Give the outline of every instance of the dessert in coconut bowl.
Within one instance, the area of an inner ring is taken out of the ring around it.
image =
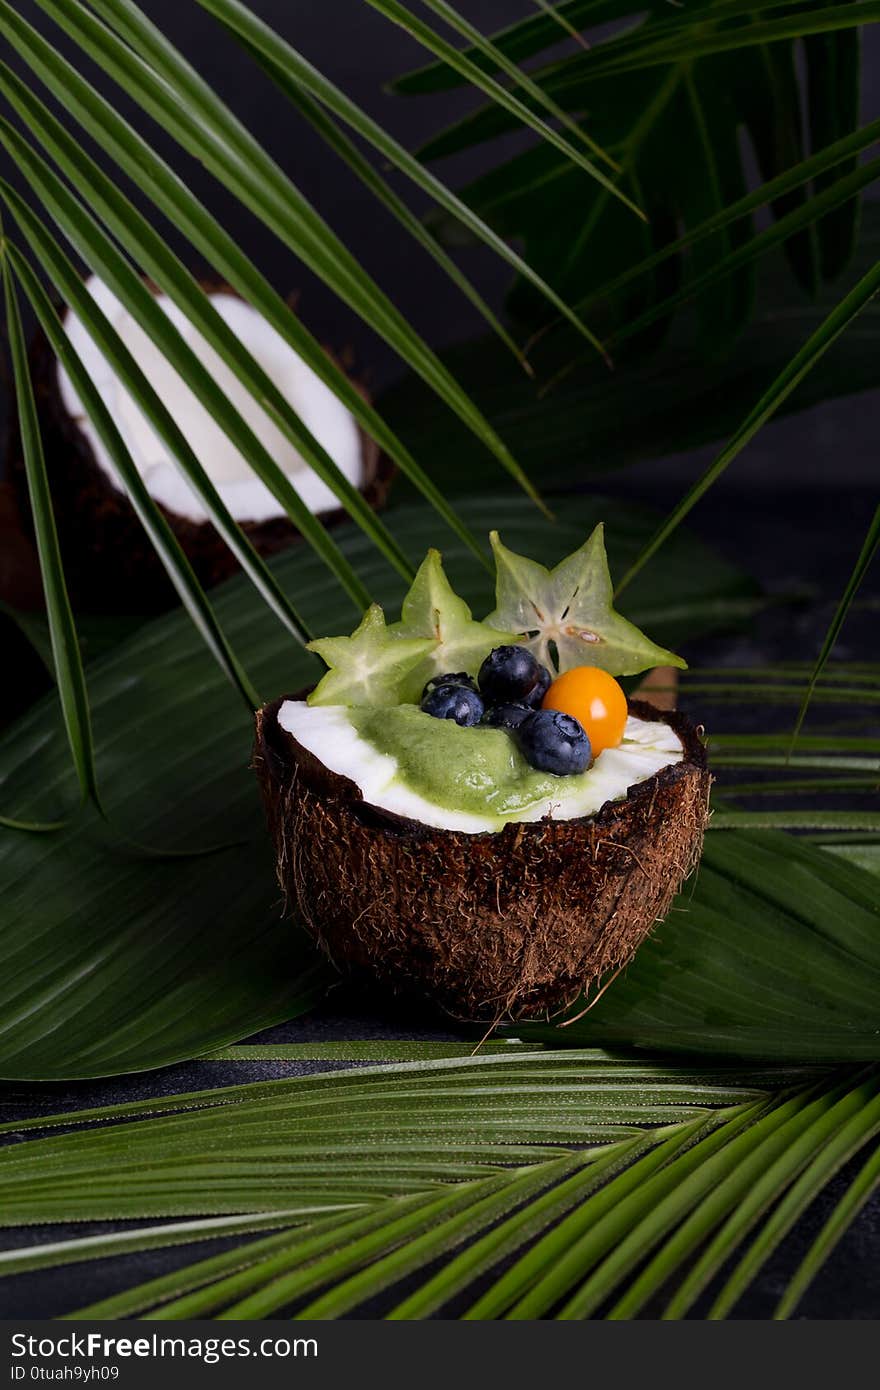
[[[616,679],[660,665],[685,665],[615,612],[601,526],[581,548],[551,571],[510,551],[492,534],[497,573],[496,609],[481,623],[453,591],[437,551],[429,551],[394,623],[374,604],[351,636],[321,639],[311,644],[329,668],[314,689],[275,700],[258,711],[255,759],[286,902],[340,969],[369,972],[393,988],[430,998],[458,1017],[487,1020],[536,1016],[561,1009],[603,976],[627,962],[700,858],[710,780],[699,732],[684,717],[627,697]]]

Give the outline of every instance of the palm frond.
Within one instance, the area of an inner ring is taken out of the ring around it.
[[[434,353],[266,151],[154,25],[133,5],[101,0],[94,8],[118,27],[119,33],[83,9],[78,0],[37,0],[75,42],[189,153],[199,161],[400,355],[409,367],[420,375],[526,489],[529,485],[506,445],[497,436],[474,403],[463,392]]]
[[[624,590],[733,461],[852,321],[861,313],[880,288],[880,263],[877,263],[831,312],[770,386],[710,466],[671,512],[635,563],[625,574],[618,585],[617,592]]]
[[[345,121],[389,160],[481,240],[531,282],[595,348],[601,350],[600,344],[560,297],[499,237],[463,202],[332,84],[325,79],[274,31],[237,0],[199,0],[200,4],[283,73],[295,88],[302,88]],[[606,177],[566,143],[561,142],[566,154],[603,182]],[[541,122],[536,125],[543,138],[559,146],[560,140],[553,128]],[[509,99],[506,89],[500,87],[492,93],[496,100]],[[404,7],[394,5],[394,14],[402,11]],[[115,11],[119,8],[112,0],[111,8]],[[377,0],[376,7],[384,10]]]
[[[560,107],[531,78],[528,72],[507,57],[502,48],[497,47],[450,4],[443,0],[425,0],[426,6],[458,34],[468,40],[474,52],[481,55],[486,61],[482,67],[473,64],[457,50],[454,61],[459,65],[459,71],[471,81],[481,85],[478,74],[486,70],[496,69],[503,73],[530,98],[534,104],[541,106],[560,123],[575,140],[584,144],[613,169],[618,168],[614,160]],[[394,10],[399,17],[404,7],[396,4]],[[611,192],[620,195],[613,185],[606,185]],[[401,16],[397,22],[406,23]],[[433,51],[439,51],[432,45]]]
[[[27,262],[12,244],[8,244],[6,252],[18,278],[56,355],[67,371],[126,487],[127,493],[181,599],[182,603],[220,668],[242,696],[249,710],[259,705],[259,696],[239,664],[216,619],[210,604],[173,532],[145,486],[115,423],[68,339],[61,321],[48,296]]]
[[[3,0],[0,4],[0,30],[45,85],[104,151],[238,293],[253,306],[334,393],[374,441],[389,455],[453,531],[482,556],[482,548],[407,448],[306,329],[265,278],[176,173],[89,83],[35,30],[25,24]]]
[[[72,263],[45,227],[15,190],[4,180],[0,180],[0,193],[13,214],[29,246],[89,332],[90,337],[113,365],[116,373],[158,431],[205,506],[216,527],[267,604],[297,641],[307,640],[307,631],[293,606],[226,507],[178,425],[102,311],[97,307]],[[151,293],[108,244],[112,264],[119,264],[124,282],[130,284],[150,317],[157,314],[156,326],[160,335],[170,323],[156,304]],[[63,207],[69,208],[74,225],[81,209],[59,184]]]
[[[46,108],[9,69],[0,69],[0,89],[86,201],[143,270],[173,300],[303,456],[317,475],[325,481],[353,520],[357,522],[404,577],[411,577],[410,569],[392,535],[304,424],[282,392],[217,312],[211,300],[155,230]],[[274,463],[269,471],[274,493],[297,525],[305,519],[313,545],[317,537],[316,525],[279,469]],[[25,174],[31,171],[31,183],[37,193],[47,183],[46,173],[33,175],[35,157],[6,124],[0,127]],[[58,187],[49,179],[49,187]]]
[[[751,226],[745,206],[734,226],[724,216],[725,207],[745,204],[752,190],[733,131],[743,126],[753,147],[762,176],[769,186],[855,129],[859,55],[853,7],[787,7],[784,18],[773,14],[779,0],[753,6],[743,1],[675,9],[654,3],[638,13],[622,3],[575,6],[570,17],[585,26],[632,15],[634,25],[598,33],[595,42],[531,74],[543,92],[576,117],[588,111],[596,133],[622,166],[616,181],[651,211],[651,230],[640,237],[624,220],[605,189],[595,189],[585,202],[576,196],[569,171],[554,151],[540,147],[498,163],[464,191],[476,210],[509,236],[523,236],[529,260],[603,329],[603,341],[653,343],[677,306],[695,297],[701,343],[715,352],[729,347],[748,321],[754,289],[751,262],[772,241]],[[817,169],[807,183],[784,181],[772,196],[773,215],[783,222],[779,237],[794,275],[811,294],[842,269],[854,248],[859,212],[857,167],[850,156],[833,171]],[[510,130],[507,115],[493,104],[468,115],[421,147],[423,159],[441,158]],[[530,18],[495,38],[495,45],[519,60],[558,39],[551,17]],[[813,77],[820,47],[833,65],[834,94],[823,104],[813,81],[807,96],[794,48],[800,40],[814,44]],[[542,306],[519,284],[510,304],[543,332]],[[445,84],[444,74],[437,68],[398,83],[398,90],[429,90]],[[689,243],[688,232],[703,226],[714,244]],[[809,112],[806,129],[796,113],[803,99]],[[699,180],[690,175],[695,166],[705,171]],[[617,286],[610,300],[601,286]],[[727,263],[736,280],[725,282]],[[538,197],[545,216],[535,216]],[[865,9],[862,22],[877,16]]]
[[[48,618],[53,663],[67,738],[82,797],[101,809],[87,687],[77,633],[66,585],[43,450],[18,301],[4,235],[2,242],[2,277],[20,435]],[[32,822],[10,817],[6,822],[18,829],[30,828]]]
[[[839,1200],[789,1282],[774,1315],[779,1320],[791,1315],[828,1258],[880,1183],[880,1150],[875,1148]]]
[[[867,1142],[877,1123],[878,1078],[832,1073],[648,1064],[576,1049],[560,1052],[511,1048],[486,1056],[448,1057],[252,1084],[33,1120],[21,1131],[36,1136],[0,1150],[0,1191],[5,1221],[187,1215],[188,1221],[1,1253],[0,1270],[9,1274],[191,1240],[271,1231],[221,1254],[208,1256],[62,1316],[89,1318],[265,1318],[289,1309],[296,1318],[335,1318],[381,1297],[386,1318],[430,1317],[455,1302],[466,1318],[581,1317],[604,1308],[611,1318],[635,1312],[673,1277],[697,1270],[688,1297],[693,1297],[752,1234],[770,1246],[789,1213],[818,1195],[837,1163]],[[505,1139],[493,1139],[492,1109],[508,1116]],[[729,1297],[742,1295],[756,1270],[748,1263]],[[52,1134],[73,1119],[90,1121],[90,1128]],[[526,1140],[536,1125],[549,1139]],[[710,1237],[709,1255],[693,1259]],[[346,1119],[336,1139],[334,1115]],[[768,1217],[773,1196],[784,1203]]]
[[[814,696],[818,685],[860,586],[880,544],[880,506],[878,506],[869,525],[868,531],[848,581],[824,638],[821,649],[809,678],[802,702],[799,708],[791,738],[791,749],[796,745],[810,703]]]

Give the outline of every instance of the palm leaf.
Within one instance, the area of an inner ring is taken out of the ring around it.
[[[0,31],[69,112],[157,207],[242,297],[252,304],[344,404],[368,434],[389,455],[449,526],[479,554],[483,552],[415,458],[294,315],[288,305],[183,182],[101,95],[50,45],[0,1]]]
[[[763,1217],[771,1191],[792,1208],[822,1188],[836,1160],[870,1132],[879,1081],[834,1073],[681,1067],[637,1062],[589,1051],[530,1051],[507,1045],[500,1054],[448,1057],[236,1086],[33,1120],[19,1131],[20,1142],[0,1151],[0,1192],[6,1221],[190,1214],[187,1221],[1,1252],[0,1270],[8,1274],[224,1235],[254,1233],[258,1236],[218,1255],[207,1255],[62,1316],[78,1318],[263,1318],[291,1309],[297,1318],[339,1318],[381,1298],[387,1318],[420,1318],[460,1305],[466,1318],[583,1315],[617,1297],[611,1317],[640,1305],[660,1277],[684,1279],[700,1240],[713,1236],[730,1255],[752,1230],[772,1241],[777,1217]],[[480,1117],[497,1106],[510,1114],[512,1133],[526,1131],[538,1096],[553,1143],[497,1145]],[[470,1138],[443,1163],[427,1147],[451,1110]],[[757,1174],[760,1188],[741,1217],[737,1202]],[[346,1117],[343,1143],[332,1142],[333,1114]],[[88,1118],[92,1127],[65,1133],[52,1130]],[[583,1148],[583,1134],[600,1133],[602,1145]],[[833,1157],[824,1158],[824,1136],[831,1137]],[[656,1252],[643,1275],[644,1252]]]
[[[474,52],[479,54],[487,61],[481,65],[474,64],[458,50],[453,50],[452,61],[463,76],[494,95],[496,89],[485,84],[481,76],[482,72],[494,69],[501,71],[530,98],[535,105],[541,106],[560,123],[575,140],[584,144],[613,169],[619,167],[564,110],[557,105],[529,75],[527,71],[508,58],[502,49],[496,46],[451,5],[442,0],[425,0],[426,6],[459,35],[469,40]],[[387,11],[389,18],[394,18],[411,32],[412,17],[405,13],[404,5],[396,4]],[[434,34],[428,46],[433,51],[450,55],[447,47],[438,43]],[[419,26],[414,36],[424,38],[426,26]],[[619,191],[610,184],[604,185],[616,196],[620,196]]]
[[[796,744],[809,706],[859,588],[880,544],[880,505],[874,514],[856,562],[823,641],[820,652],[810,676],[797,716],[791,740],[791,748]]]
[[[672,915],[642,947],[628,971],[598,998],[577,1003],[559,1026],[520,1024],[514,1032],[520,1037],[650,1049],[808,1062],[875,1059],[880,967],[876,881],[867,871],[780,831],[738,829],[709,836],[695,886],[686,887]]]
[[[50,300],[26,261],[10,243],[7,254],[19,280],[59,361],[65,368],[125,486],[129,497],[181,599],[183,605],[224,674],[239,691],[249,709],[259,705],[259,697],[238,662],[215,618],[213,611],[176,537],[146,488],[113,420],[76,353],[71,346],[60,319]]]
[[[837,179],[822,192],[775,221],[773,225],[750,239],[746,244],[728,252],[719,263],[692,277],[681,291],[662,300],[621,328],[615,336],[615,341],[623,341],[640,333],[647,327],[669,315],[676,307],[713,286],[719,281],[724,281],[738,269],[818,222],[830,211],[850,203],[855,196],[880,178],[880,160],[874,160]],[[719,216],[709,221],[718,224]],[[721,225],[726,224],[726,218],[721,218]]]
[[[686,235],[669,243],[589,294],[586,304],[609,298],[627,285],[654,271],[657,267],[728,225],[771,203],[777,202],[793,191],[814,180],[825,183],[832,170],[850,161],[853,156],[877,143],[880,138],[880,119],[853,130],[788,168],[689,230]],[[850,208],[858,205],[849,203]]]
[[[678,43],[675,38],[643,41],[639,38],[631,44],[631,52],[625,55],[613,52],[610,45],[605,53],[585,55],[574,60],[595,73],[618,73],[681,61],[691,61],[707,55],[774,43],[788,39],[801,39],[808,35],[832,33],[869,24],[880,19],[880,7],[875,0],[857,0],[851,4],[820,9],[809,7],[778,19],[758,20],[718,31],[687,35]]]
[[[407,578],[410,572],[393,537],[301,420],[267,372],[256,361],[213,306],[210,298],[130,201],[122,195],[76,141],[72,140],[43,104],[33,97],[9,69],[0,69],[0,88],[87,202],[89,208],[99,212],[116,238],[126,247],[144,271],[175,302],[305,458],[316,474],[326,482],[350,516],[367,532],[389,560]],[[305,523],[311,543],[324,547],[320,529],[279,468],[270,460],[267,475],[274,493],[296,525]],[[7,126],[2,126],[21,169],[34,170],[34,157]],[[45,174],[30,175],[35,190],[46,186]],[[265,472],[266,458],[261,458],[261,466]]]
[[[880,1100],[878,1096],[878,1079],[875,1071],[871,1079],[845,1096],[832,1107],[822,1124],[817,1124],[785,1157],[784,1166],[778,1162],[764,1173],[747,1200],[751,1210],[766,1208],[773,1199],[784,1193],[767,1221],[724,1284],[710,1310],[709,1317],[722,1318],[736,1305],[764,1263],[796,1220],[844,1163],[880,1132]],[[743,1208],[736,1216],[738,1223],[743,1223]],[[797,1181],[790,1185],[793,1174],[799,1174]],[[725,1231],[718,1238],[723,1242]]]
[[[781,372],[713,462],[668,516],[640,557],[620,581],[617,592],[621,592],[649,559],[653,557],[669,536],[766,422],[853,320],[859,315],[880,288],[880,263],[877,263],[840,302]]]
[[[98,21],[75,0],[38,0],[39,4],[115,81],[187,151],[196,158],[271,230],[418,373],[526,489],[529,485],[505,444],[496,435],[472,401],[467,398],[433,353],[271,158],[165,38],[132,4],[121,6],[102,0],[94,8],[111,16],[122,37]],[[142,48],[151,62],[138,56]]]
[[[875,1190],[880,1179],[880,1150],[874,1150],[836,1205],[790,1281],[778,1305],[775,1316],[780,1319],[787,1317],[794,1311],[809,1286],[864,1205]]]
[[[536,371],[546,384],[537,388],[524,381],[485,337],[451,349],[444,355],[458,378],[477,394],[499,431],[518,440],[518,456],[546,494],[569,487],[574,476],[601,485],[598,474],[712,443],[734,433],[759,398],[839,304],[839,293],[826,290],[810,304],[794,288],[779,249],[768,256],[758,278],[758,316],[729,355],[708,354],[677,333],[659,353],[619,362],[610,380],[598,364],[572,361],[571,345],[548,338],[531,351]],[[430,398],[423,385],[410,379],[387,389],[378,404],[451,497],[478,487],[479,451],[454,420],[428,419]],[[777,402],[777,415],[804,409],[825,400],[871,389],[874,383],[873,354],[880,350],[878,301],[875,297],[862,308],[857,331],[839,337],[834,352],[820,356],[794,392]],[[854,281],[869,273],[880,258],[880,217],[870,201],[864,210]],[[631,410],[632,399],[639,399],[639,411]]]
[[[22,451],[25,466],[47,612],[53,662],[66,735],[82,798],[100,806],[88,693],[76,629],[67,591],[41,441],[40,430],[18,303],[8,256],[4,244],[2,259],[4,294]],[[15,817],[6,819],[6,825],[18,829],[30,828],[31,821]]]
[[[359,151],[356,145],[325,110],[291,79],[285,70],[241,36],[241,44],[327,144],[349,167],[359,179],[428,253],[449,278],[472,303],[497,336],[520,362],[529,375],[531,371],[521,349],[476,288],[458,268],[439,241],[422,220],[415,216],[382,176]]]
[[[714,352],[727,348],[748,321],[752,296],[750,243],[756,232],[745,219],[724,236],[724,208],[748,199],[747,179],[735,131],[744,125],[768,185],[832,140],[845,138],[857,121],[858,47],[851,30],[835,28],[845,12],[847,26],[860,18],[849,3],[816,13],[815,7],[788,7],[785,17],[765,16],[776,4],[732,3],[675,10],[651,4],[645,21],[628,30],[599,34],[596,43],[539,70],[533,77],[545,93],[572,114],[589,111],[597,134],[623,167],[618,180],[651,212],[651,234],[640,241],[601,188],[579,197],[564,162],[550,148],[536,148],[494,167],[464,191],[476,210],[509,236],[524,237],[528,259],[562,292],[619,342],[635,337],[650,346],[674,309],[693,294],[697,298],[702,342]],[[811,176],[813,198],[801,184],[782,188],[772,201],[774,216],[785,220],[779,236],[796,277],[809,292],[842,269],[853,247],[858,207],[855,163],[842,161],[840,175],[845,181],[836,195],[837,174],[819,169]],[[835,100],[822,104],[810,83],[808,132],[803,133],[798,112],[801,95],[793,42],[816,23],[823,32],[806,39],[835,53]],[[504,133],[511,123],[495,104],[471,114],[430,140],[421,151],[424,158],[441,157]],[[552,27],[529,20],[496,39],[496,46],[522,57],[556,40]],[[577,7],[571,14],[581,23],[601,23],[633,13],[624,2]],[[521,284],[510,301],[517,312],[535,321],[544,309]],[[691,228],[714,225],[714,245],[682,255]],[[723,276],[728,257],[737,282],[716,287],[716,266]],[[428,73],[419,81],[397,84],[405,90],[429,89]],[[665,269],[667,276],[637,274],[642,263]],[[697,181],[689,175],[697,165],[708,173]],[[597,287],[618,285],[612,299]],[[835,120],[824,117],[827,109],[840,111]]]
[[[93,271],[114,292],[189,387],[283,507],[286,514],[325,561],[332,574],[348,592],[358,612],[368,605],[371,599],[353,570],[347,565],[334,540],[304,502],[253,430],[218,386],[194,350],[156,302],[155,297],[86,210],[6,122],[0,121],[0,139],[12,153],[51,216]],[[229,363],[238,359],[236,335],[224,333],[206,295],[188,282],[186,272],[180,267],[178,291],[193,290],[186,298],[188,313],[195,313]],[[155,405],[144,413],[168,444],[168,411],[156,412]],[[195,462],[197,491],[204,497],[210,485],[201,463]],[[346,494],[346,505],[362,519],[371,515],[365,503],[354,506]],[[316,462],[319,457],[309,449],[308,437],[299,430],[299,441]],[[367,528],[374,540],[378,537],[374,523],[367,521]],[[328,478],[329,456],[325,457],[323,471]],[[297,419],[291,410],[287,423]]]
[[[536,15],[516,21],[491,36],[492,47],[514,61],[521,62],[559,41],[558,23],[567,23],[579,32],[588,22],[599,23],[619,17],[621,8],[619,0],[563,0],[553,7],[553,15]],[[431,63],[399,77],[391,84],[393,90],[402,93],[420,94],[444,90],[461,85],[466,80],[459,71],[444,61]],[[485,54],[472,47],[463,51],[475,65],[489,68],[492,64]]]
[[[572,312],[567,305],[516,253],[435,177],[332,84],[327,81],[283,39],[237,0],[199,0],[200,4],[245,41],[249,49],[256,49],[296,87],[301,87],[349,124],[395,166],[401,169],[439,205],[447,209],[472,232],[532,283],[595,348],[601,348],[597,341]],[[532,122],[547,141],[563,148],[567,155],[602,182],[608,182],[596,167],[560,138],[553,129],[542,122]],[[510,100],[505,88],[492,92],[496,100]],[[403,7],[394,5],[393,13],[403,12]],[[385,7],[376,0],[376,7],[386,13]],[[407,18],[407,27],[416,21]]]
[[[546,7],[546,16],[532,16],[512,23],[492,36],[491,41],[494,50],[521,63],[559,41],[558,25],[563,24],[568,32],[580,35],[584,28],[598,26],[619,19],[632,12],[627,0],[561,0],[560,4]],[[785,0],[720,0],[716,3],[700,0],[683,16],[672,12],[662,3],[649,3],[645,8],[652,18],[651,36],[692,26],[695,16],[706,22],[705,10],[711,8],[711,19],[724,18],[743,13],[753,15],[785,4]],[[461,85],[464,79],[458,71],[444,62],[435,62],[396,78],[392,85],[394,91],[410,94],[423,94]],[[466,56],[477,65],[492,66],[487,57],[475,48],[465,49]],[[564,60],[552,70],[565,75],[568,66]],[[632,35],[615,36],[615,42],[631,41]],[[645,41],[640,31],[636,36],[639,43]]]
[[[0,180],[0,194],[8,205],[28,243],[87,329],[90,336],[113,366],[115,372],[157,430],[205,506],[215,526],[268,606],[296,640],[306,640],[307,634],[299,615],[220,498],[181,430],[102,311],[97,306],[69,259],[16,191],[4,180]],[[165,323],[169,322],[139,278],[123,264],[121,268],[129,276],[148,313],[158,313]],[[70,208],[76,220],[76,206]]]

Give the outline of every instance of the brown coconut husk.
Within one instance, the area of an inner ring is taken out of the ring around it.
[[[95,612],[156,613],[176,603],[177,595],[130,502],[100,468],[88,439],[64,407],[58,379],[57,359],[45,334],[39,328],[32,341],[29,358],[67,583],[75,605]],[[194,522],[157,503],[169,523],[203,586],[211,587],[238,572],[238,563],[210,522]],[[364,480],[360,489],[368,504],[378,511],[384,504],[396,470],[393,464],[358,424]],[[262,557],[273,556],[301,538],[300,532],[285,515],[259,522],[241,521],[241,528]],[[9,476],[14,480],[23,514],[30,517],[26,480],[15,421],[9,431]],[[339,508],[320,514],[322,523],[329,528],[347,519],[347,512]],[[225,283],[203,280],[200,284],[206,293],[237,293]],[[346,372],[359,394],[369,403],[371,397],[363,382]]]
[[[698,863],[707,816],[710,776],[698,731],[684,716],[631,700],[632,714],[668,724],[681,738],[685,756],[588,818],[508,824],[500,833],[472,834],[436,829],[365,804],[355,783],[330,771],[278,724],[278,699],[258,712],[254,761],[276,853],[278,878],[289,911],[299,917],[338,969],[370,972],[398,991],[427,996],[457,1016],[480,1021],[537,1016],[565,1007],[604,975],[626,964],[655,923],[663,919],[682,883]]]

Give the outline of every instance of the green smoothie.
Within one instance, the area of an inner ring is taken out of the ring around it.
[[[438,719],[420,710],[417,705],[406,704],[384,708],[356,707],[347,711],[351,726],[378,751],[398,760],[398,780],[430,803],[474,814],[509,818],[537,801],[558,798],[564,786],[566,796],[580,788],[591,773],[562,778],[535,770],[523,758],[509,734],[503,730],[483,727],[460,727],[452,720]]]

